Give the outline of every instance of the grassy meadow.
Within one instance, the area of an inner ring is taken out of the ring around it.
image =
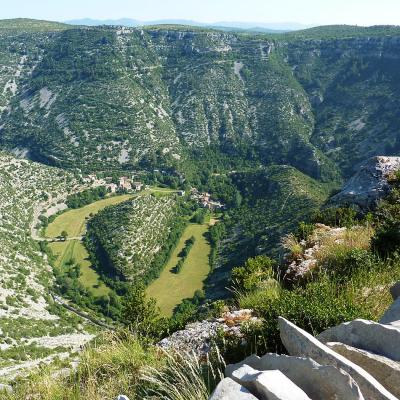
[[[67,211],[56,218],[47,228],[45,232],[45,237],[50,238],[54,238],[60,235],[62,231],[66,231],[69,237],[77,237],[83,235],[85,230],[86,220],[91,214],[95,214],[105,208],[105,207],[118,204],[129,199],[134,196],[126,194],[128,195],[125,195],[109,197],[95,202],[81,208]]]
[[[67,262],[72,259],[81,266],[81,273],[80,280],[82,284],[92,291],[95,296],[99,296],[107,294],[109,290],[105,284],[99,280],[97,272],[93,269],[89,260],[89,255],[83,244],[78,240],[70,240],[63,242],[55,242],[48,244],[56,257],[57,255],[56,266],[60,268]],[[69,237],[78,237],[85,234],[86,220],[91,214],[95,214],[108,206],[118,204],[129,199],[133,195],[122,195],[107,198],[93,203],[78,209],[69,210],[56,218],[47,228],[45,233],[46,237],[51,238],[59,236],[64,229],[67,232]]]
[[[147,295],[156,299],[162,314],[166,316],[171,316],[175,307],[184,299],[193,297],[196,290],[203,289],[204,282],[210,270],[209,261],[210,246],[204,235],[209,228],[209,224],[190,224],[185,230],[181,238],[170,259],[161,274],[159,278],[152,282],[147,289]],[[176,265],[179,259],[178,255],[185,246],[185,241],[194,236],[196,240],[185,261],[181,272],[177,274],[172,271]]]

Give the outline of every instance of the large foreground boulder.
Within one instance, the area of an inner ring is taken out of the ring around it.
[[[303,356],[311,358],[321,364],[326,365],[332,365],[345,371],[357,382],[365,398],[371,400],[399,400],[392,394],[370,374],[362,368],[331,349],[322,343],[310,334],[283,318],[279,316],[279,324],[281,339],[284,345],[290,354],[299,357]]]
[[[363,400],[364,398],[358,386],[354,380],[349,374],[330,365],[321,365],[309,358],[297,357],[269,353],[260,358],[255,355],[248,357],[240,363],[228,365],[225,371],[225,376],[230,376],[241,367],[246,364],[257,370],[263,371],[268,370],[279,370],[306,393],[312,400],[335,400],[339,399],[354,400]]]
[[[327,343],[328,348],[329,347],[346,358],[364,369],[378,380],[385,388],[398,397],[400,397],[400,363],[364,350],[357,349],[353,347],[340,343]]]
[[[382,317],[379,322],[382,324],[388,324],[398,328],[400,328],[400,297],[398,297],[387,310]]]
[[[318,338],[322,343],[333,342],[338,342],[346,344],[353,347],[369,351],[386,357],[396,361],[400,361],[400,330],[395,327],[361,319],[353,320],[328,329],[320,334]]]
[[[212,394],[209,400],[257,400],[257,398],[250,393],[245,387],[239,384],[230,378],[225,378],[219,383],[217,387]]]
[[[232,372],[232,378],[238,383],[244,386],[260,400],[311,400],[305,393],[280,371],[274,370],[260,372],[247,365],[243,365],[242,367]]]
[[[363,210],[367,210],[374,207],[380,199],[386,196],[390,190],[390,179],[393,174],[400,169],[400,157],[377,156],[369,159],[363,164],[355,175],[349,179],[341,191],[330,199],[330,203],[336,205],[357,205]]]

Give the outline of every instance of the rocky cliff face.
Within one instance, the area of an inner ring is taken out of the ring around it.
[[[360,29],[333,35],[329,29],[298,36],[282,36],[246,35],[178,27],[137,29],[115,28],[70,28],[47,33],[25,32],[23,36],[15,30],[3,29],[4,46],[0,47],[0,56],[9,74],[1,83],[4,87],[1,142],[6,147],[30,152],[31,156],[56,165],[98,168],[105,162],[114,166],[124,167],[165,163],[176,166],[183,160],[192,157],[193,150],[200,155],[210,146],[222,154],[234,155],[266,164],[289,164],[314,177],[330,180],[342,173],[351,174],[352,166],[370,156],[381,154],[396,154],[400,149],[397,131],[400,33],[396,28],[374,32],[372,36]]]
[[[359,171],[346,183],[341,192],[332,197],[330,202],[337,205],[342,204],[353,204],[359,207],[363,210],[367,210],[374,207],[379,199],[383,198],[390,190],[390,186],[389,182],[394,173],[400,170],[400,157],[392,157],[378,156],[370,159],[360,167]]]

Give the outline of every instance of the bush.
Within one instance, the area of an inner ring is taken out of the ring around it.
[[[356,318],[372,319],[373,315],[368,304],[361,302],[348,287],[342,287],[326,276],[315,282],[311,282],[304,287],[298,287],[292,290],[284,289],[276,290],[271,287],[252,291],[244,295],[239,295],[240,307],[252,308],[263,321],[261,324],[251,324],[243,327],[242,332],[245,336],[245,340],[225,337],[217,343],[224,348],[224,355],[230,363],[239,361],[248,355],[255,353],[262,355],[268,352],[285,353],[285,349],[281,341],[278,326],[278,317],[282,316],[312,334],[316,335],[328,328]]]
[[[351,227],[360,223],[357,217],[357,213],[352,207],[330,207],[316,212],[313,218],[313,222],[317,223],[321,223],[327,225],[335,227]]]
[[[253,258],[248,259],[245,264],[241,267],[237,267],[232,270],[231,281],[236,290],[244,290],[248,291],[252,290],[256,288],[264,281],[275,277],[276,275],[274,268],[276,265],[275,261],[265,256],[258,256]]]
[[[375,235],[372,240],[372,247],[380,256],[387,257],[391,254],[397,251],[398,253],[400,250],[400,222],[395,222],[382,225],[377,231]]]

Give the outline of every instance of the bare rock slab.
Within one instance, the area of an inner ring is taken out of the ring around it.
[[[326,344],[333,350],[364,369],[378,380],[385,388],[398,397],[400,397],[400,363],[364,350],[357,349],[353,347],[340,343],[331,343]]]
[[[279,370],[294,383],[305,392],[308,396],[314,400],[335,400],[339,399],[354,400],[363,400],[364,398],[357,384],[349,374],[342,370],[330,365],[321,365],[309,358],[297,357],[269,353],[260,358],[260,357],[253,355],[247,358],[242,362],[237,364],[227,365],[225,372],[225,376],[231,376],[235,370],[246,364],[257,370],[263,371],[268,370]]]
[[[281,372],[277,370],[263,371],[265,372],[258,371],[247,365],[243,365],[242,367],[232,372],[232,379],[245,387],[260,400],[311,400],[304,391],[303,391]]]
[[[391,393],[371,375],[362,368],[331,349],[322,343],[310,334],[283,318],[279,316],[279,324],[281,340],[290,354],[296,356],[310,357],[317,362],[323,365],[331,365],[343,370],[349,374],[357,383],[360,388],[362,393],[367,400],[399,400]]]
[[[257,398],[250,393],[245,387],[239,384],[230,378],[224,378],[218,385],[208,400],[257,400]]]
[[[379,322],[382,324],[387,324],[392,325],[396,327],[400,327],[400,297],[398,297],[387,310],[382,317]]]
[[[331,342],[338,342],[346,344],[350,346],[369,351],[389,358],[395,361],[400,361],[400,329],[395,327],[361,319],[358,319],[353,321],[340,324],[321,333],[317,338],[324,343]]]

